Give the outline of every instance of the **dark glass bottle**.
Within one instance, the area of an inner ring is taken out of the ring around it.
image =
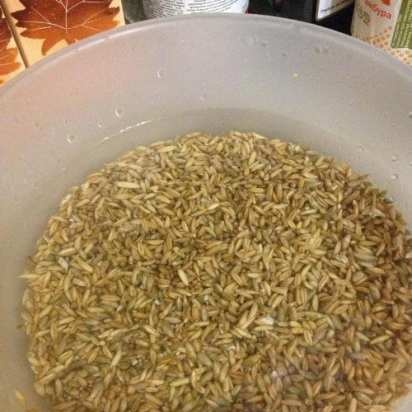
[[[267,14],[314,23],[325,27],[346,33],[350,33],[350,29],[353,11],[353,0],[250,0],[249,13]]]

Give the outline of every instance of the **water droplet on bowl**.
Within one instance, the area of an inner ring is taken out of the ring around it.
[[[158,79],[162,79],[164,75],[164,70],[160,69],[156,71],[156,78]]]
[[[391,177],[392,180],[397,180],[399,177],[399,175],[395,173],[396,174],[392,174]]]
[[[398,156],[397,155],[393,155],[391,158],[392,163],[393,162],[396,162],[398,160]]]
[[[246,36],[245,41],[246,45],[251,46],[253,46],[255,43],[255,38],[251,36],[247,37]]]
[[[357,147],[357,151],[359,152],[363,152],[365,150],[363,146],[362,145],[358,145]]]
[[[319,54],[328,54],[329,52],[329,48],[325,46],[320,45],[316,45],[318,46],[315,46],[315,52]]]
[[[283,57],[287,57],[287,53],[286,52],[282,52],[281,55]]]
[[[411,165],[412,167],[412,161],[411,161],[408,163],[410,167]]]
[[[73,143],[74,139],[75,141],[75,136],[69,134],[69,135],[66,136],[66,140],[69,144]]]
[[[412,119],[412,111],[408,113],[408,116],[411,120]]]
[[[123,110],[119,108],[116,108],[114,111],[115,116],[120,119],[123,115]]]

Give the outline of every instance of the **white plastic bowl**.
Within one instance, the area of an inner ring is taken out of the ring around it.
[[[208,16],[204,15],[145,22],[101,35],[80,43],[40,63],[0,89],[0,348],[0,409],[9,412],[23,411],[15,397],[16,388],[27,397],[30,405],[47,410],[32,390],[32,375],[25,357],[26,343],[20,324],[20,304],[24,283],[18,278],[48,218],[68,188],[82,181],[86,175],[132,147],[195,130],[222,132],[232,129],[250,130],[295,141],[349,162],[355,168],[370,175],[377,184],[388,189],[412,226],[412,70],[379,51],[348,37],[310,25],[280,19],[249,16]],[[396,411],[412,411],[412,400],[403,399]]]

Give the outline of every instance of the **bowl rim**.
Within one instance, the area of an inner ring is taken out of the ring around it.
[[[226,20],[231,23],[242,24],[261,24],[277,26],[281,29],[289,29],[300,31],[306,35],[320,36],[341,46],[363,55],[371,61],[375,61],[410,81],[412,87],[412,66],[403,63],[384,51],[349,35],[342,33],[313,24],[274,16],[251,14],[219,13],[199,13],[194,14],[144,20],[116,28],[88,37],[47,56],[24,70],[0,88],[0,99],[6,97],[8,93],[38,73],[62,62],[74,54],[86,52],[91,47],[97,47],[107,41],[134,33],[155,30],[169,26],[184,25],[187,20],[196,20],[200,23]]]

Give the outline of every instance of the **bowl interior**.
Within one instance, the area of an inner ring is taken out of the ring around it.
[[[8,125],[0,130],[0,260],[2,267],[0,282],[0,404],[9,412],[22,411],[14,390],[22,392],[31,407],[48,410],[32,390],[32,376],[25,357],[26,341],[20,326],[20,304],[24,283],[18,278],[48,218],[70,187],[81,182],[89,173],[134,146],[164,139],[195,130],[215,133],[233,130],[252,131],[297,142],[350,163],[355,169],[369,174],[374,182],[388,190],[412,227],[412,107],[412,71],[386,55],[354,40],[320,28],[281,19],[246,16],[193,16],[135,25],[102,35],[81,43],[37,65],[0,90],[0,125]],[[397,412],[412,410],[411,398],[400,401]]]

